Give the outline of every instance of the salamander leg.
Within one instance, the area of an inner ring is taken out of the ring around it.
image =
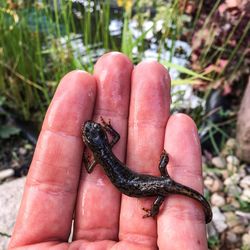
[[[91,163],[89,160],[89,155],[86,153],[88,152],[84,152],[83,157],[83,162],[86,169],[88,173],[91,173],[96,165],[97,165],[97,163],[94,159]]]
[[[167,153],[164,149],[163,151],[160,158],[159,165],[159,169],[161,176],[168,177],[169,177],[169,175],[167,171],[167,165],[169,161],[169,158]]]
[[[110,146],[112,147],[119,141],[120,137],[119,133],[113,128],[110,122],[110,119],[108,123],[101,117],[100,117],[102,125],[106,132],[110,134],[112,137],[112,141],[111,139]]]
[[[143,208],[143,210],[147,212],[143,217],[144,218],[151,217],[155,217],[159,212],[160,207],[162,204],[165,198],[164,196],[157,196],[157,198],[156,199],[152,205],[151,209],[149,209]]]

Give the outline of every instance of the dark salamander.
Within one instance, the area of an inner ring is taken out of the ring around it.
[[[157,197],[152,206],[151,209],[144,209],[147,213],[142,217],[153,217],[157,215],[160,207],[167,195],[172,194],[181,194],[199,201],[204,208],[206,224],[210,222],[212,218],[212,212],[209,204],[205,198],[198,192],[171,179],[167,172],[168,156],[164,149],[160,158],[159,169],[161,176],[155,176],[143,174],[140,174],[131,170],[114,155],[111,148],[117,143],[121,136],[112,127],[110,123],[106,123],[102,118],[102,124],[91,121],[86,121],[83,126],[82,131],[83,140],[86,145],[93,153],[94,161],[90,163],[85,153],[83,159],[88,173],[91,173],[96,164],[100,164],[111,181],[123,194],[134,197],[150,197],[155,196]],[[112,139],[109,143],[107,133],[111,135]]]

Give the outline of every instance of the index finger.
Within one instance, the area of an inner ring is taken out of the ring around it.
[[[93,110],[96,90],[95,79],[88,73],[81,71],[73,71],[65,76],[61,81],[48,110],[43,124],[27,179],[24,193],[22,201],[11,242],[9,247],[22,246],[52,240],[67,241],[69,236],[76,197],[81,166],[83,147],[81,136],[81,126],[85,120],[90,119]]]

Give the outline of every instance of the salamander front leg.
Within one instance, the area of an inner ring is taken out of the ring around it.
[[[110,122],[110,119],[108,123],[101,117],[100,117],[102,125],[106,132],[110,134],[112,137],[112,141],[111,139],[110,146],[112,147],[119,141],[120,137],[119,133],[113,128]]]
[[[83,157],[83,162],[86,169],[88,173],[91,173],[96,165],[97,165],[97,163],[94,159],[91,163],[89,160],[89,155],[86,153],[88,152],[84,152]]]
[[[159,212],[160,207],[162,204],[165,198],[164,196],[157,196],[157,198],[156,199],[152,205],[151,209],[149,209],[143,208],[143,210],[147,212],[143,217],[144,218],[151,217],[155,217]]]
[[[159,163],[159,169],[161,176],[170,178],[170,177],[167,171],[167,165],[169,161],[169,158],[167,152],[164,150],[166,149],[164,149],[161,155]]]

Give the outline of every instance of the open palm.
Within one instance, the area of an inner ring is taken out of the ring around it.
[[[119,250],[184,249],[207,249],[203,209],[199,203],[189,198],[179,195],[170,195],[165,201],[156,219],[149,218],[143,219],[144,212],[141,207],[149,208],[154,200],[150,198],[133,198],[123,195],[114,188],[101,167],[96,166],[93,172],[89,176],[82,165],[82,158],[84,147],[81,136],[81,127],[84,121],[91,119],[96,120],[101,116],[106,120],[111,120],[113,127],[121,134],[121,139],[113,149],[116,156],[136,172],[158,175],[158,161],[164,147],[171,158],[167,169],[171,177],[176,181],[202,192],[201,156],[197,130],[194,123],[188,116],[181,114],[170,116],[169,108],[170,104],[170,78],[165,68],[157,62],[143,62],[134,67],[127,57],[120,53],[114,52],[103,55],[96,63],[93,76],[83,71],[74,71],[67,74],[61,81],[48,110],[44,121],[25,186],[25,190],[9,249],[39,249],[91,249],[98,250],[115,249]],[[73,230],[73,242],[67,242],[72,229]]]

